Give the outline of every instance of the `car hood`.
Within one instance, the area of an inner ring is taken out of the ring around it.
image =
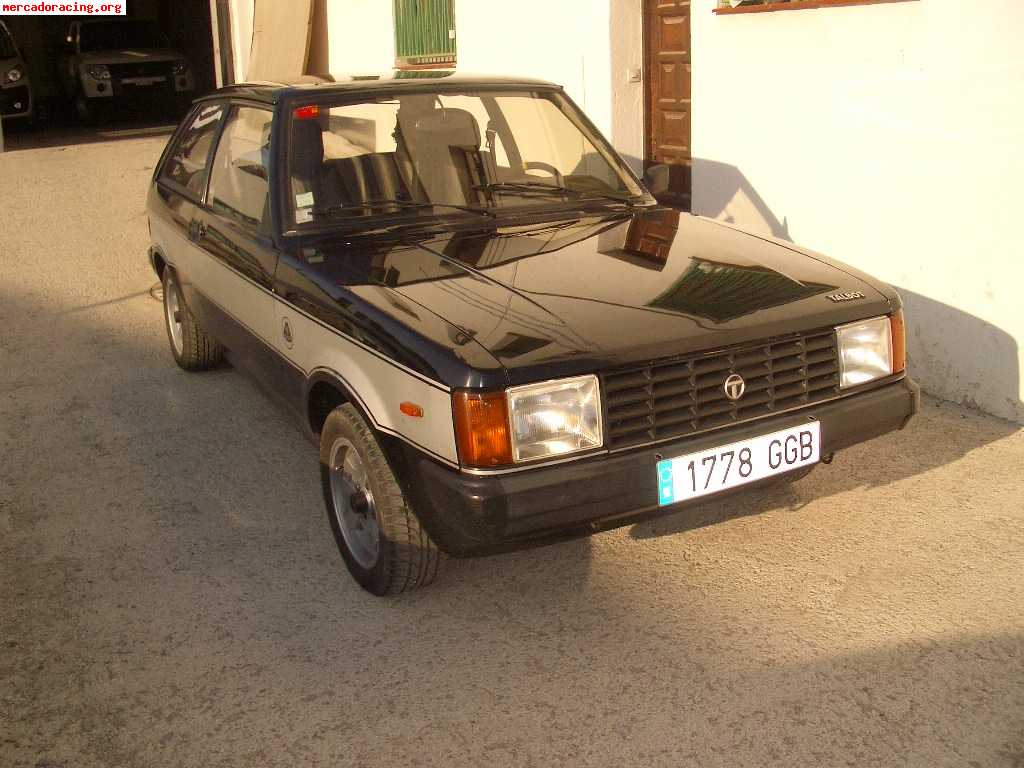
[[[898,298],[891,289],[849,267],[783,243],[751,235],[714,221],[662,208],[631,215],[596,215],[538,224],[403,238],[399,246],[360,247],[360,237],[344,244],[345,256],[325,264],[345,264],[349,277],[334,276],[332,282],[363,284],[355,289],[367,299],[376,290],[391,291],[390,304],[398,296],[456,328],[463,345],[473,339],[505,367],[509,384],[595,371],[825,327],[890,312]],[[836,302],[829,295],[854,294],[851,300]]]
[[[84,65],[107,64],[117,64],[167,62],[180,60],[184,57],[178,52],[167,49],[143,49],[126,48],[122,49],[99,50],[81,54],[79,58],[79,63]]]

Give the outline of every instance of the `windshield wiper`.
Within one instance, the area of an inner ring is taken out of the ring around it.
[[[508,193],[530,195],[539,193],[560,196],[567,196],[577,200],[604,199],[632,206],[633,202],[630,198],[609,193],[591,192],[571,188],[565,186],[548,184],[543,182],[493,182],[488,184],[476,185],[473,189],[489,192]]]
[[[469,212],[493,218],[495,214],[483,208],[455,204],[413,201],[398,199],[375,199],[352,204],[337,204],[325,207],[313,208],[312,213],[316,216],[325,216],[340,212],[357,211],[361,209],[395,207],[402,209],[446,208]]]

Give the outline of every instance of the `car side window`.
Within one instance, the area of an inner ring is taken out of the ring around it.
[[[210,105],[199,108],[187,129],[183,132],[167,159],[161,172],[160,179],[183,187],[198,198],[202,197],[205,189],[212,147],[224,115],[224,107],[220,105]]]
[[[209,200],[214,212],[234,219],[247,226],[258,227],[266,223],[269,187],[269,155],[272,112],[263,109],[248,107],[233,107],[213,161]]]

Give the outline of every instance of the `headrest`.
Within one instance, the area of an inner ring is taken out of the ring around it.
[[[435,142],[452,147],[474,150],[480,147],[480,134],[479,127],[472,113],[461,109],[440,109],[418,118],[415,123],[415,129],[419,142]]]
[[[293,124],[293,138],[292,162],[295,173],[308,179],[317,173],[324,160],[324,146],[322,129],[318,121],[295,120]]]

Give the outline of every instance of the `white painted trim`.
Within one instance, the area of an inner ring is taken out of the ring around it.
[[[318,370],[329,371],[344,382],[379,430],[400,438],[449,465],[459,468],[451,406],[450,388],[406,367],[301,310],[197,247],[173,226],[159,219],[152,219],[153,241],[168,263],[209,300],[300,371],[307,380]],[[423,418],[414,418],[401,413],[399,406],[402,401],[413,401],[425,411]],[[278,330],[286,317],[292,326],[293,343],[287,346]]]

